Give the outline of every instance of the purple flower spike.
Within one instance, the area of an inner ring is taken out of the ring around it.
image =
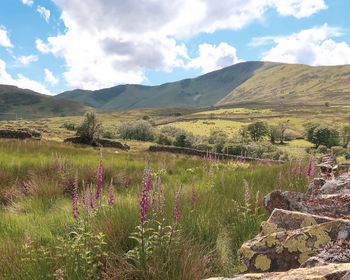
[[[98,169],[97,176],[97,182],[96,195],[96,199],[99,199],[101,196],[102,192],[103,176],[103,172],[102,157],[102,153],[101,151],[100,157]]]
[[[314,164],[312,158],[310,158],[307,169],[307,176],[309,177],[313,177],[314,175],[314,170],[315,172],[314,168]]]
[[[75,179],[73,184],[72,199],[72,210],[73,216],[76,220],[77,219],[79,214],[78,211],[78,174],[76,173]]]
[[[113,206],[115,202],[115,195],[113,189],[113,177],[111,177],[109,189],[108,198],[108,204],[109,206]]]
[[[95,200],[94,195],[91,189],[90,191],[90,202],[89,200],[90,204],[90,208],[93,209],[94,209],[95,205]]]
[[[178,190],[175,195],[175,199],[174,216],[174,221],[176,225],[179,221],[181,213],[180,212],[180,193]]]

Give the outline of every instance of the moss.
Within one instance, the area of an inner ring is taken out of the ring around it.
[[[269,270],[271,265],[271,261],[267,256],[263,255],[258,255],[255,260],[255,266],[256,268],[261,270],[262,271],[267,271]]]

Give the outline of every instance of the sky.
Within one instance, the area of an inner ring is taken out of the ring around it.
[[[155,85],[196,76],[244,61],[270,61],[307,64],[313,66],[350,64],[350,0],[344,0],[147,0],[0,0],[0,84],[9,84],[51,95],[76,88],[94,90],[122,84],[136,84]]]

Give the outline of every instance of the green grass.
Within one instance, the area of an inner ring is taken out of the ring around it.
[[[303,190],[306,184],[305,176],[297,177],[291,174],[289,165],[256,165],[234,162],[210,162],[196,158],[165,154],[149,154],[144,152],[130,153],[121,152],[117,154],[112,150],[105,149],[103,153],[104,177],[104,202],[110,177],[114,176],[116,196],[116,203],[111,209],[104,207],[87,220],[91,232],[95,234],[102,232],[106,235],[108,257],[104,261],[103,271],[106,279],[201,279],[219,274],[229,276],[237,271],[237,251],[241,243],[258,233],[260,222],[268,216],[261,204],[263,195],[277,188],[293,190]],[[84,148],[52,142],[18,141],[8,141],[0,140],[0,241],[0,279],[54,279],[52,275],[58,270],[69,270],[72,264],[65,258],[58,258],[54,252],[69,241],[60,242],[60,237],[67,241],[67,234],[75,228],[76,224],[71,213],[71,200],[69,190],[77,171],[81,185],[82,180],[95,186],[99,152],[92,148]],[[165,219],[168,224],[172,223],[175,191],[181,190],[181,217],[179,225],[180,232],[176,246],[167,257],[168,266],[162,266],[163,260],[158,256],[154,256],[149,260],[147,268],[140,269],[125,259],[125,253],[136,245],[129,237],[138,223],[139,193],[142,181],[142,171],[148,165],[154,173],[160,173],[165,193]],[[24,254],[23,248],[26,244],[32,248],[33,260],[21,265]],[[69,274],[67,279],[86,279],[84,275]],[[42,249],[55,260],[39,258]],[[193,204],[193,188],[197,198]],[[99,272],[92,278],[99,279]],[[27,192],[23,195],[24,185]]]

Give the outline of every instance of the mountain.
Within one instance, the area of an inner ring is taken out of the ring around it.
[[[188,79],[156,86],[130,85],[121,85],[110,88],[93,91],[83,90],[77,90],[69,91],[59,94],[58,98],[76,101],[82,104],[105,110],[121,110],[139,108],[190,107],[200,107],[217,106],[246,103],[262,104],[266,103],[279,104],[283,103],[292,104],[304,103],[308,104],[341,103],[350,101],[350,65],[313,67],[305,65],[268,62],[242,62],[192,79]]]
[[[183,107],[203,107],[212,106],[227,96],[233,90],[240,85],[254,76],[257,70],[267,69],[279,64],[266,62],[246,62],[230,66],[198,77],[193,79],[188,79],[156,86],[130,85],[120,85],[115,87],[93,91],[83,90],[77,90],[69,91],[59,94],[58,97],[79,102],[82,104],[106,110],[119,110],[139,108]]]
[[[0,84],[0,119],[12,119],[18,117],[32,118],[39,117],[43,117],[67,115],[74,115],[81,114],[85,111],[85,107],[76,102],[57,98],[45,95],[29,90],[19,88],[15,86],[5,85]]]
[[[260,103],[311,104],[324,104],[326,101],[334,104],[350,104],[350,65],[313,67],[305,65],[295,64],[278,64],[267,69],[260,69],[249,79],[235,88],[226,96],[215,105],[226,105],[236,103]]]

